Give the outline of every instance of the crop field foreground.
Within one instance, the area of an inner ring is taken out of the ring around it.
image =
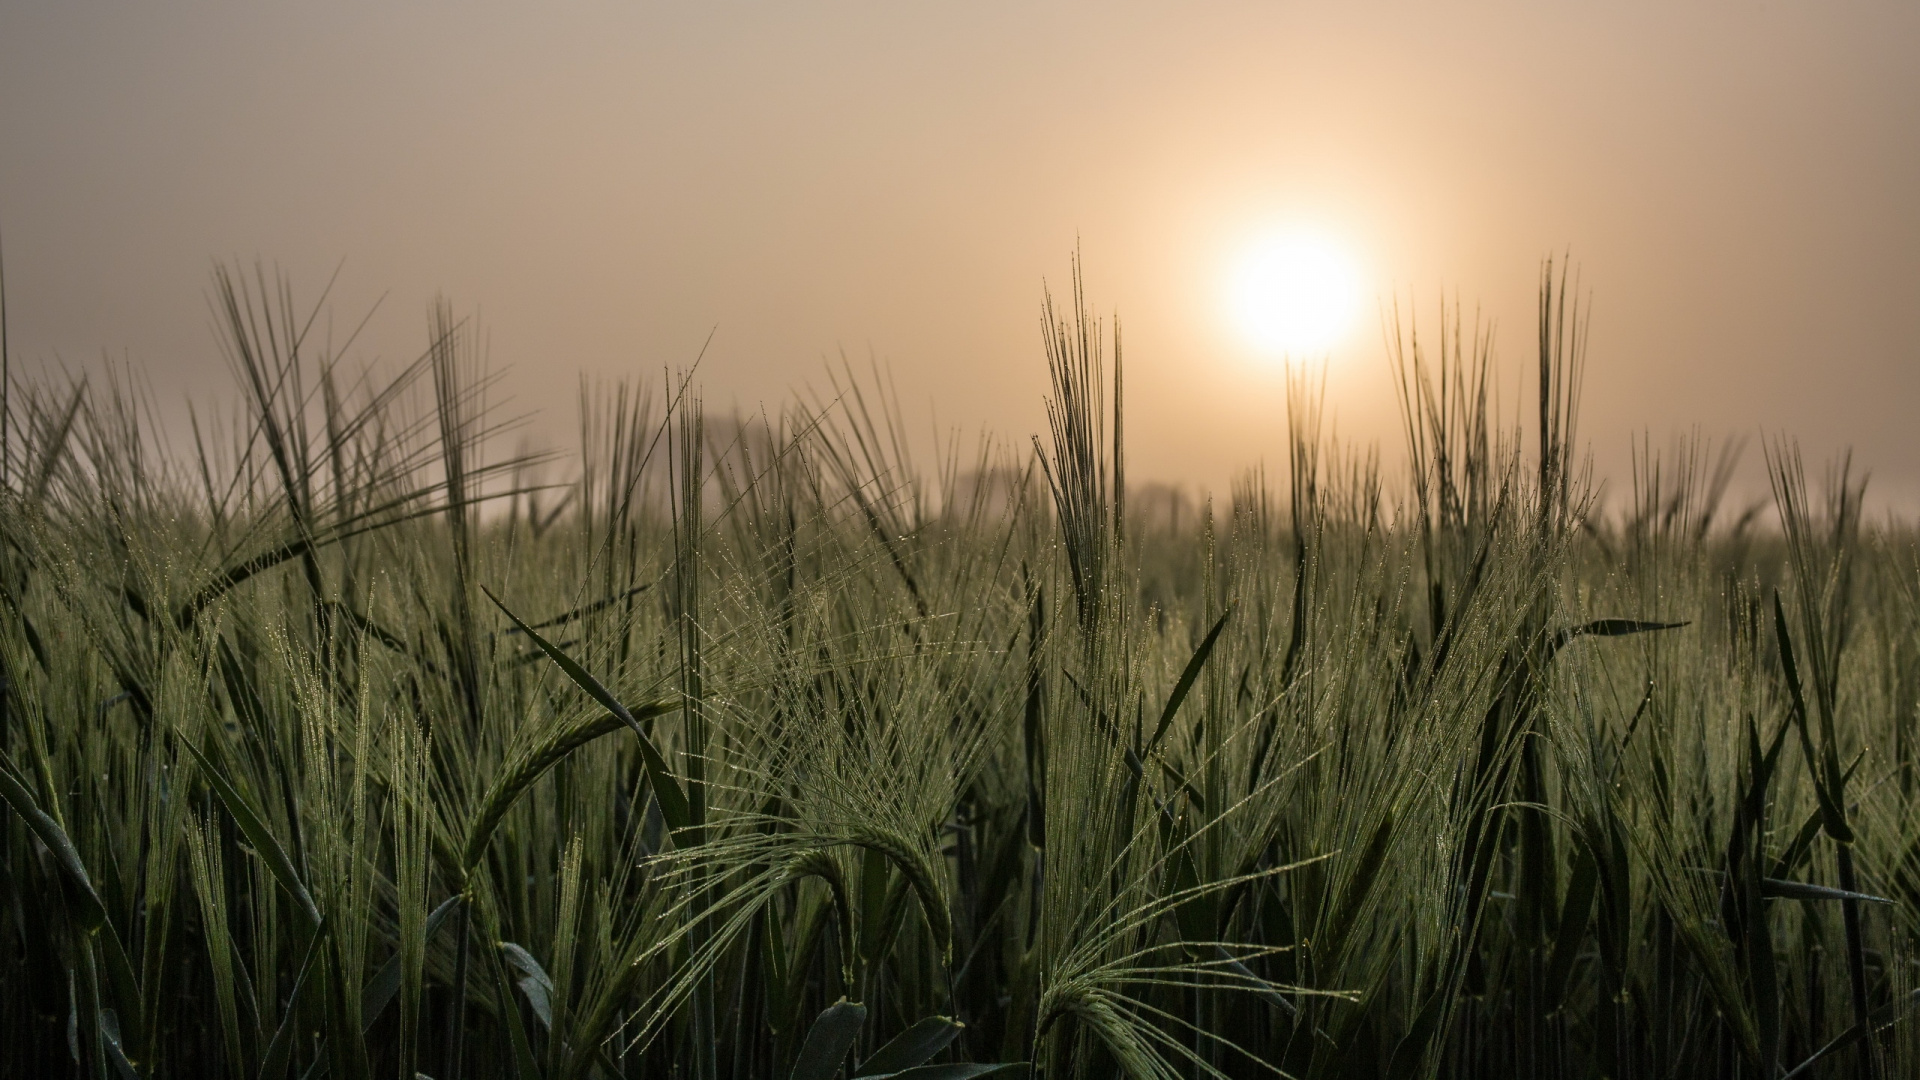
[[[691,376],[584,393],[577,455],[509,454],[474,331],[441,305],[421,358],[395,373],[362,375],[306,338],[307,314],[267,275],[218,274],[214,308],[238,387],[238,408],[196,416],[186,454],[166,449],[132,380],[9,382],[0,506],[0,819],[0,1073],[10,1077],[533,1078],[1135,1077],[1894,1078],[1920,1076],[1919,548],[1910,525],[1862,521],[1862,482],[1841,462],[1812,482],[1793,443],[1764,446],[1772,502],[1723,507],[1738,446],[1639,453],[1624,508],[1603,513],[1575,437],[1585,325],[1550,268],[1542,281],[1537,415],[1498,416],[1489,349],[1443,324],[1438,353],[1406,332],[1396,365],[1407,465],[1396,474],[1321,435],[1318,386],[1295,382],[1284,484],[1251,475],[1222,502],[1187,506],[1126,485],[1122,358],[1079,292],[1045,307],[1048,429],[1034,440],[949,449],[923,474],[883,381],[840,372],[831,394],[750,420],[705,418]]]

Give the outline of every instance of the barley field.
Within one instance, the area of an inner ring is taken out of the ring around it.
[[[572,1078],[1370,1077],[1908,1077],[1920,1075],[1920,832],[1915,723],[1920,697],[1920,548],[1910,525],[1863,517],[1860,473],[1772,440],[1759,448],[1773,496],[1748,508],[1726,495],[1739,444],[1645,447],[1602,504],[1576,429],[1585,325],[1549,269],[1525,416],[1495,410],[1491,353],[1453,321],[1397,339],[1404,467],[1322,436],[1318,386],[1297,378],[1284,415],[1287,476],[1250,475],[1222,499],[1187,503],[1126,484],[1124,358],[1076,288],[1044,309],[1049,428],[1034,439],[945,443],[924,470],[882,377],[841,370],[830,392],[760,417],[703,416],[696,373],[584,389],[577,448],[523,453],[465,323],[437,308],[415,364],[365,373],[315,346],[306,309],[270,274],[223,271],[213,290],[235,398],[163,443],[134,379],[9,380],[0,515],[0,789],[6,808],[0,883],[0,1072],[8,1076]]]

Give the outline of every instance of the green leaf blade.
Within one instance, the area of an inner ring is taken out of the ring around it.
[[[895,1074],[924,1064],[951,1043],[966,1026],[946,1016],[930,1016],[919,1021],[878,1049],[864,1060],[854,1075],[860,1077]]]
[[[834,1080],[865,1023],[867,1011],[864,1005],[842,998],[822,1012],[809,1030],[790,1076],[790,1080]]]

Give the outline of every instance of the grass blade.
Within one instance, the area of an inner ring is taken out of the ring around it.
[[[1588,926],[1598,885],[1599,867],[1591,852],[1583,845],[1578,845],[1573,874],[1569,883],[1549,962],[1545,995],[1549,1009],[1557,1009],[1563,1001],[1574,964]]]
[[[1141,757],[1150,757],[1166,733],[1179,709],[1205,665],[1216,642],[1234,609],[1230,604],[1211,628],[1186,665],[1169,696],[1152,736],[1145,745]]]
[[[1766,897],[1814,901],[1856,901],[1895,906],[1896,901],[1875,895],[1801,882],[1777,879],[1769,877],[1761,880],[1761,894]]]
[[[1005,1063],[950,1063],[920,1066],[893,1073],[867,1075],[864,1080],[975,1080],[980,1077],[1023,1074],[1029,1069],[1029,1064],[1024,1062],[1009,1062]]]
[[[510,983],[506,965],[496,956],[489,962],[495,972],[500,1002],[501,1019],[508,1032],[517,1080],[539,1080],[540,1072]],[[532,992],[528,992],[528,997],[535,1009],[550,1026],[550,1017],[543,1009],[546,1000],[544,992],[539,1000],[535,1000]],[[517,966],[517,959],[510,950],[524,951],[509,943],[502,943],[501,951],[509,961]],[[519,980],[524,991],[532,978]]]
[[[128,955],[79,856],[64,828],[42,809],[6,759],[0,757],[0,796],[26,823],[35,836],[54,854],[55,861],[73,887],[62,894],[79,901],[79,910],[68,914],[84,931],[100,942],[109,982],[121,1013],[133,1018],[133,1029],[127,1033],[128,1051],[137,1061],[144,1056],[144,1040],[138,1037],[139,1018],[144,1015],[141,988]],[[116,1047],[120,1037],[116,1026]]]
[[[864,1005],[850,1002],[843,997],[820,1014],[810,1029],[790,1075],[792,1080],[832,1080],[839,1072],[865,1022],[867,1011]]]
[[[82,905],[77,920],[85,930],[94,931],[106,924],[106,911],[77,852],[63,828],[41,809],[29,790],[15,772],[10,762],[0,758],[0,794],[54,856],[56,863],[75,887],[75,897]]]
[[[294,899],[311,930],[318,931],[323,922],[321,914],[286,851],[267,827],[263,816],[212,763],[206,753],[183,740],[182,744],[202,766],[202,773],[277,881]]]
[[[298,1025],[301,996],[306,987],[321,949],[322,935],[316,931],[311,935],[305,955],[283,1013],[281,1022],[263,1054],[257,1080],[280,1080],[286,1074]]]
[[[866,1077],[896,1073],[922,1065],[952,1042],[966,1026],[944,1015],[923,1018],[868,1056],[854,1073],[854,1077]]]
[[[362,991],[361,1011],[364,1029],[369,1030],[398,992],[402,981],[402,955],[397,949],[366,983]],[[430,913],[426,921],[423,941],[430,942],[436,931],[460,900],[457,895],[446,899]]]
[[[631,729],[639,740],[644,762],[664,819],[672,833],[682,834],[695,825],[687,796],[635,716],[591,674],[526,624],[489,590],[482,590],[505,613],[515,626],[553,660],[572,681]]]
[[[503,942],[499,947],[508,964],[522,974],[516,982],[519,988],[525,995],[544,1028],[551,1030],[552,1026],[551,1002],[553,991],[553,982],[545,970],[525,948],[513,942]]]

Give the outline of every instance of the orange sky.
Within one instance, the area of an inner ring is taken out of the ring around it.
[[[1384,350],[1372,312],[1398,289],[1430,326],[1443,288],[1494,319],[1509,372],[1529,362],[1539,259],[1570,247],[1595,307],[1582,432],[1618,488],[1637,434],[1795,432],[1816,461],[1847,444],[1874,470],[1880,501],[1920,507],[1920,334],[1920,7],[1910,3],[1102,4],[993,3],[407,4],[110,4],[11,0],[0,8],[0,212],[16,364],[130,358],[168,401],[225,392],[204,300],[214,257],[277,261],[309,297],[344,258],[334,311],[342,329],[385,293],[363,351],[395,359],[420,351],[435,293],[480,316],[516,407],[539,410],[547,438],[570,442],[579,372],[656,378],[713,342],[702,369],[709,407],[776,405],[841,352],[890,363],[909,419],[1023,438],[1040,427],[1044,372],[1037,320],[1042,279],[1063,288],[1077,236],[1094,302],[1126,323],[1131,475],[1222,487],[1237,468],[1284,454],[1284,379],[1234,334],[1221,308],[1236,243],[1261,227],[1305,223],[1345,239],[1371,290],[1362,326],[1332,352],[1329,407],[1342,434],[1396,445]]]

